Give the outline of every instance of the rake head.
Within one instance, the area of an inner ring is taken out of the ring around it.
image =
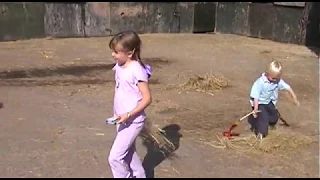
[[[238,122],[237,122],[233,124],[232,125],[229,129],[229,130],[223,132],[223,136],[226,137],[238,136],[240,135],[236,133],[232,133],[232,130],[236,127],[238,126]]]
[[[239,136],[239,133],[233,133],[230,131],[225,131],[224,133],[223,131],[223,136],[229,138],[235,136]]]

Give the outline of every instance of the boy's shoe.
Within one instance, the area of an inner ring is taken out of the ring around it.
[[[276,130],[276,126],[274,125],[270,125],[269,128],[271,130]]]
[[[263,135],[260,133],[258,133],[256,137],[257,139],[262,140],[263,139]]]

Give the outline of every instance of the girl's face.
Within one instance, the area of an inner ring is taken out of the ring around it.
[[[116,45],[112,53],[112,56],[120,66],[125,64],[127,61],[131,59],[132,55],[132,54],[133,53],[124,51],[121,45]]]

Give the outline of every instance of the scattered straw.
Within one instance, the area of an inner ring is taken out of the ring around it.
[[[166,89],[178,89],[182,91],[187,91],[191,90],[208,94],[213,95],[214,92],[218,90],[222,90],[224,88],[230,87],[231,85],[231,81],[226,78],[225,77],[216,75],[211,72],[212,73],[208,73],[202,76],[198,75],[193,75],[190,77],[189,77],[187,82],[181,85],[174,85]]]
[[[169,154],[175,150],[175,146],[166,136],[166,132],[163,130],[157,127],[148,119],[145,122],[144,128],[142,130],[140,134],[140,136],[141,138],[149,143],[153,144],[155,148],[156,148],[164,154],[166,155]]]
[[[252,134],[245,136],[234,137],[228,138],[221,135],[216,134],[216,140],[205,143],[212,146],[216,148],[228,148],[239,151],[251,151],[267,153],[272,154],[294,150],[298,149],[299,147],[311,144],[317,142],[317,138],[314,136],[307,136],[300,133],[295,132],[291,132],[277,129],[270,131],[268,136],[262,140],[258,139]]]

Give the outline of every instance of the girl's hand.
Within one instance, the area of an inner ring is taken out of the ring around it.
[[[119,124],[126,122],[129,118],[129,117],[127,112],[126,114],[116,115],[119,119],[116,123]]]

